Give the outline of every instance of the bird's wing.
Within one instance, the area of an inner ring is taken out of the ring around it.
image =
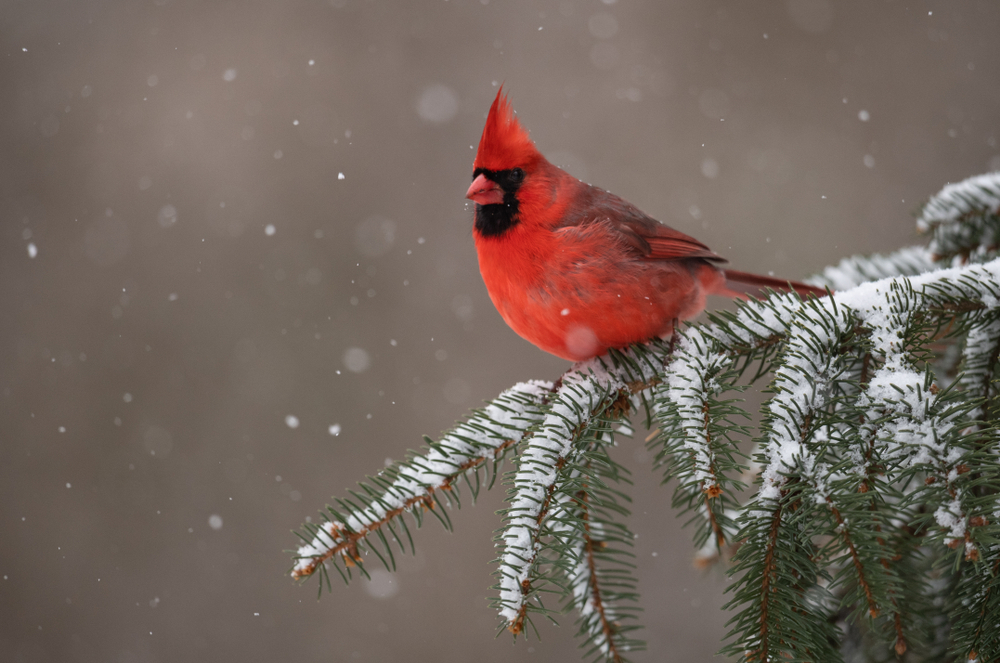
[[[600,223],[610,227],[620,241],[640,258],[651,260],[672,260],[696,258],[716,262],[728,262],[701,242],[654,219],[620,197],[593,186],[583,185],[561,220],[560,228]]]

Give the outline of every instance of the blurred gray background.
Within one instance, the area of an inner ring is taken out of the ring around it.
[[[926,2],[543,0],[193,2],[182,0],[3,0],[0,14],[0,661],[577,661],[572,616],[526,643],[492,638],[497,617],[487,605],[501,490],[454,514],[455,535],[433,523],[416,534],[417,557],[402,557],[398,574],[340,587],[317,602],[315,581],[299,588],[287,576],[293,529],[335,495],[518,380],[556,378],[569,365],[516,338],[494,311],[479,277],[464,193],[486,111],[501,81],[542,152],[581,178],[624,196],[649,213],[707,243],[739,269],[802,278],[850,254],[895,249],[915,242],[912,212],[945,183],[999,167],[1000,3],[984,0]],[[690,532],[683,532],[640,440],[622,445],[620,459],[636,473],[634,527],[649,647],[636,661],[708,661],[725,633],[723,573],[693,569]]]

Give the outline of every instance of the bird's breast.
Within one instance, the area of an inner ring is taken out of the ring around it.
[[[585,359],[602,353],[610,347],[622,347],[668,333],[675,319],[684,319],[700,311],[705,299],[695,272],[684,262],[644,261],[628,254],[612,242],[602,243],[593,238],[565,237],[556,232],[538,233],[533,238],[522,229],[501,241],[480,237],[475,238],[482,276],[495,306],[509,326],[520,335],[545,351],[570,360]]]

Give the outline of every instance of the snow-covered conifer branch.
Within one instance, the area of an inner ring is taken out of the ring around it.
[[[766,300],[741,302],[735,312],[722,311],[710,315],[712,326],[692,329],[680,338],[660,384],[655,387],[657,402],[656,415],[660,428],[652,444],[659,447],[658,462],[665,467],[666,478],[678,479],[672,505],[695,514],[696,527],[695,542],[701,549],[698,558],[703,564],[718,559],[737,543],[735,535],[738,529],[735,519],[741,511],[733,497],[746,486],[737,478],[745,469],[737,443],[739,436],[749,436],[748,428],[735,422],[750,418],[734,398],[722,399],[724,393],[743,390],[735,383],[752,363],[759,363],[751,382],[772,370],[774,361],[787,336],[789,322],[803,302],[794,294],[775,295]]]
[[[996,405],[992,403],[997,393],[993,370],[997,363],[1000,352],[1000,309],[991,306],[970,325],[962,355],[963,364],[960,379],[960,386],[965,393],[978,394],[983,403],[970,413],[971,418],[994,420]]]
[[[830,288],[836,292],[848,290],[860,284],[895,276],[912,276],[936,269],[932,254],[927,247],[918,245],[904,248],[887,255],[875,253],[869,256],[852,256],[841,260],[837,265],[826,267],[821,273],[806,280],[809,284]]]
[[[952,548],[964,548],[967,561],[978,559],[977,535],[968,530],[984,525],[983,505],[974,508],[973,476],[995,475],[970,428],[977,401],[957,397],[958,389],[944,390],[934,383],[927,346],[942,333],[964,332],[995,301],[1000,281],[1000,260],[988,264],[877,282],[825,299],[805,302],[793,318],[772,387],[777,393],[766,406],[760,490],[745,512],[736,572],[742,573],[733,603],[744,607],[736,620],[734,652],[742,652],[748,660],[776,656],[821,656],[831,615],[823,606],[835,604],[828,594],[847,582],[845,598],[854,605],[865,605],[870,618],[892,615],[886,628],[897,651],[904,652],[911,638],[905,631],[907,617],[898,578],[886,572],[887,560],[896,558],[884,541],[896,526],[912,527],[914,503],[934,516],[925,526]],[[796,577],[814,577],[794,592],[774,589],[774,583],[793,567]],[[829,530],[838,533],[823,549],[815,549],[816,537]],[[819,583],[826,562],[834,575]],[[821,517],[828,508],[833,527],[825,527]],[[885,476],[873,486],[873,474]]]
[[[458,480],[464,477],[474,497],[479,491],[482,470],[486,469],[491,483],[496,477],[497,465],[526,432],[541,419],[543,405],[552,387],[550,383],[530,381],[507,390],[484,408],[475,411],[469,420],[460,424],[422,454],[412,454],[405,462],[388,468],[361,486],[362,493],[353,493],[355,500],[338,500],[338,507],[328,507],[322,524],[304,524],[305,534],[300,534],[304,544],[298,549],[292,574],[297,579],[307,578],[319,570],[325,572],[327,561],[331,561],[346,581],[350,574],[349,568],[363,562],[362,553],[366,547],[387,561],[371,543],[370,536],[377,535],[383,551],[391,559],[391,547],[382,530],[388,530],[392,539],[405,551],[402,539],[391,526],[396,521],[405,533],[412,550],[413,543],[402,515],[409,513],[419,520],[424,509],[433,511],[442,493],[449,502],[457,501]],[[342,560],[348,569],[346,576],[336,564]]]
[[[564,595],[567,578],[574,594],[581,594],[579,578],[599,579],[600,575],[584,574],[573,570],[581,556],[573,553],[574,548],[586,547],[587,523],[583,518],[581,490],[586,494],[588,504],[604,507],[605,513],[615,501],[598,500],[607,478],[587,471],[604,444],[610,423],[621,420],[631,409],[631,396],[649,387],[655,380],[665,357],[661,344],[624,353],[612,352],[612,366],[599,359],[582,363],[563,376],[560,385],[547,404],[545,418],[519,452],[516,471],[511,478],[510,505],[504,512],[504,526],[498,537],[503,547],[498,574],[499,597],[494,601],[506,626],[515,635],[523,632],[532,612],[548,613],[541,600],[543,592],[556,591]],[[585,621],[594,628],[591,637],[598,649],[611,657],[620,656],[611,633],[604,632],[603,620]],[[567,499],[577,503],[578,517],[566,519],[575,511],[564,506]]]
[[[947,185],[924,206],[918,219],[918,230],[934,232],[929,248],[932,254],[941,259],[959,258],[964,261],[971,259],[979,261],[987,259],[996,252],[1000,238],[1000,173],[993,172],[966,179],[961,182]]]
[[[785,293],[739,303],[735,311],[710,314],[710,324],[575,366],[556,383],[519,384],[426,451],[371,478],[348,500],[338,500],[322,526],[307,525],[293,575],[300,578],[333,566],[343,575],[370,550],[392,567],[391,542],[411,537],[402,515],[409,512],[419,525],[426,509],[449,527],[446,505],[458,504],[457,481],[464,479],[475,497],[483,473],[491,485],[499,461],[516,453],[515,471],[508,473],[509,501],[501,531],[496,605],[506,628],[520,635],[536,616],[556,613],[542,601],[551,594],[576,611],[587,656],[616,662],[643,645],[632,637],[637,597],[627,517],[629,473],[613,460],[617,436],[631,432],[627,416],[641,407],[659,430],[650,439],[668,479],[677,479],[673,505],[692,512],[701,553],[716,558],[736,548],[729,653],[744,661],[837,661],[847,657],[847,640],[866,650],[869,660],[1000,660],[1000,441],[997,430],[1000,402],[1000,173],[947,186],[923,208],[920,226],[934,233],[930,250],[914,246],[891,254],[849,258],[811,279],[836,291],[831,297],[803,299]],[[765,375],[773,376],[753,459],[760,468],[756,492],[740,505],[743,474],[742,439],[753,434],[734,396]],[[942,257],[952,268],[933,271]]]
[[[605,450],[615,444],[615,434],[610,425],[596,437],[594,447],[584,455],[586,459],[561,490],[559,503],[565,514],[555,516],[556,528],[572,534],[566,538],[567,544],[553,560],[565,578],[569,591],[565,593],[565,604],[577,610],[580,636],[588,650],[585,656],[614,661],[626,661],[624,653],[642,650],[645,644],[629,637],[629,632],[639,628],[634,622],[638,609],[634,604],[638,598],[632,560],[633,535],[619,519],[629,513],[622,503],[629,499],[610,485],[621,482],[627,471],[612,460]],[[576,488],[571,499],[566,491]]]
[[[985,559],[976,564],[962,564],[960,577],[952,603],[952,653],[969,662],[996,660],[995,652],[1000,652],[1000,630],[997,626],[996,617],[1000,612],[1000,555],[994,545]]]
[[[719,557],[733,541],[737,528],[733,522],[735,495],[746,487],[734,475],[738,476],[746,469],[734,435],[749,435],[748,429],[733,422],[735,418],[750,418],[733,400],[722,400],[718,397],[725,391],[735,389],[737,353],[729,352],[714,338],[696,327],[679,339],[665,371],[665,377],[654,389],[656,401],[654,411],[659,428],[650,445],[658,448],[657,462],[665,467],[665,475],[678,481],[672,505],[685,511],[695,511],[699,525],[694,544],[703,548],[705,556]]]
[[[844,523],[834,484],[832,449],[847,446],[846,432],[824,415],[835,410],[845,394],[843,382],[852,378],[852,358],[848,350],[853,343],[857,321],[850,310],[829,300],[804,302],[791,317],[786,342],[771,388],[776,394],[766,405],[760,456],[764,464],[759,492],[744,514],[741,536],[745,540],[737,554],[737,567],[742,573],[734,602],[743,606],[733,632],[747,660],[798,659],[830,660],[830,648],[829,589],[819,581],[824,572],[814,539],[833,529],[827,522],[830,516]],[[853,532],[845,532],[841,538],[856,558]],[[864,574],[860,574],[861,585],[869,586]],[[873,599],[867,609],[878,613]],[[797,578],[795,583],[786,583],[789,577]]]

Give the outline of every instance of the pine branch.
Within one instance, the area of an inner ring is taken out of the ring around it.
[[[979,267],[938,272],[913,279],[861,287],[824,302],[807,302],[797,314],[773,387],[779,393],[768,403],[762,484],[755,502],[748,507],[747,543],[739,550],[737,570],[745,571],[734,603],[745,605],[734,632],[742,646],[757,641],[746,658],[774,652],[776,641],[785,655],[802,655],[802,651],[818,651],[827,635],[822,628],[823,616],[808,611],[801,596],[789,595],[776,605],[767,592],[773,568],[777,569],[780,539],[760,536],[790,504],[803,512],[824,493],[828,503],[837,504],[827,486],[853,477],[838,475],[836,468],[850,469],[850,464],[823,464],[840,435],[853,433],[839,424],[859,419],[849,399],[836,404],[829,399],[839,375],[847,374],[838,364],[850,350],[836,344],[860,328],[869,339],[879,366],[856,405],[865,409],[864,420],[872,422],[887,474],[894,469],[903,483],[917,470],[929,478],[905,497],[909,500],[928,500],[939,505],[933,517],[946,542],[956,547],[965,540],[967,558],[976,554],[972,537],[965,537],[969,511],[968,490],[963,488],[970,463],[982,464],[983,458],[974,458],[962,421],[969,422],[969,405],[955,403],[948,393],[932,387],[926,373],[921,374],[909,359],[915,345],[935,336],[927,328],[940,329],[948,319],[980,311],[994,299],[1000,273],[1000,261]],[[894,606],[898,591],[886,576],[883,603]],[[755,578],[763,580],[761,594],[750,593],[747,584]],[[782,620],[775,619],[776,610],[795,626],[794,633],[782,628]],[[801,616],[813,613],[813,629],[803,629]],[[806,549],[813,534],[806,529],[798,544]],[[886,552],[877,544],[869,558],[878,560]],[[856,477],[859,483],[867,481],[867,470]],[[751,624],[750,616],[758,617],[757,627]],[[905,639],[897,638],[897,645],[905,647]],[[860,586],[870,582],[859,575]],[[854,540],[863,528],[850,534]],[[757,542],[749,535],[758,532]]]
[[[970,259],[980,261],[995,253],[1000,235],[1000,173],[988,173],[946,186],[924,206],[918,219],[918,229],[922,232],[934,231],[929,249],[937,261],[956,258],[964,262]]]
[[[741,643],[745,660],[768,660],[773,656],[831,660],[829,615],[823,607],[828,590],[816,584],[821,572],[811,540],[820,534],[823,514],[814,513],[836,503],[831,485],[831,448],[845,444],[844,431],[822,416],[835,408],[841,390],[834,385],[849,375],[848,354],[844,341],[858,323],[848,308],[814,300],[803,303],[790,320],[788,340],[771,389],[776,393],[766,408],[761,459],[765,464],[757,497],[747,508],[743,536],[749,538],[737,554],[737,568],[748,570],[737,583],[735,603],[744,605],[733,633]],[[799,578],[790,589],[777,580],[794,567]],[[748,537],[748,532],[766,532],[765,537]],[[824,595],[821,599],[807,595],[807,591]]]
[[[292,574],[298,580],[312,575],[328,561],[342,560],[348,568],[363,562],[361,551],[371,544],[370,537],[397,521],[405,530],[404,514],[411,513],[420,524],[420,510],[433,510],[441,493],[458,493],[457,479],[473,474],[476,484],[466,481],[475,498],[480,484],[480,470],[491,464],[490,485],[495,478],[499,462],[542,417],[542,407],[552,388],[551,384],[534,381],[520,384],[507,391],[435,443],[423,454],[412,454],[407,461],[387,469],[361,486],[363,494],[355,494],[356,501],[337,500],[339,508],[327,507],[323,525],[305,525],[306,534],[299,535],[305,544],[298,549]],[[380,540],[382,550],[391,553],[387,541]],[[391,537],[405,550],[399,537],[392,530]],[[406,529],[411,549],[414,543]]]
[[[503,549],[499,562],[496,606],[507,628],[515,635],[523,633],[531,612],[548,613],[540,601],[542,592],[559,591],[558,563],[570,551],[567,542],[559,536],[568,526],[551,519],[560,493],[573,495],[572,485],[597,435],[609,422],[618,420],[629,412],[631,396],[651,386],[664,359],[662,344],[646,349],[635,349],[629,353],[612,353],[616,365],[608,366],[600,359],[583,362],[562,377],[561,384],[547,405],[547,414],[518,456],[518,468],[511,478],[510,506],[503,511],[504,525],[498,537]]]
[[[850,257],[811,281],[838,291],[820,299],[781,294],[740,303],[735,311],[710,314],[710,324],[575,366],[556,383],[519,384],[428,449],[377,475],[329,508],[322,525],[306,524],[293,576],[318,575],[329,585],[328,567],[333,566],[347,582],[368,551],[393,567],[393,547],[414,549],[405,514],[419,525],[427,512],[450,528],[447,506],[460,506],[458,482],[464,480],[473,495],[494,483],[501,460],[517,454],[501,532],[496,604],[506,629],[522,635],[536,615],[551,618],[559,611],[544,604],[552,596],[576,610],[586,656],[615,662],[644,645],[631,637],[638,607],[628,516],[628,472],[611,458],[617,435],[629,433],[628,415],[640,408],[659,429],[648,439],[667,480],[676,481],[673,505],[692,514],[700,559],[720,559],[735,549],[728,652],[745,661],[879,661],[1000,660],[1000,441],[998,437],[1000,341],[1000,173],[947,186],[924,207],[918,224],[933,233],[930,250],[915,246],[886,256]],[[756,489],[744,505],[739,502],[746,466],[739,445],[753,433],[735,396],[766,375],[772,376],[754,458],[760,467]],[[953,267],[935,271],[934,259],[949,259]]]
[[[979,564],[964,565],[958,592],[953,600],[952,613],[960,612],[964,615],[971,613],[972,619],[958,619],[953,635],[954,643],[954,653],[969,661],[986,661],[995,660],[996,653],[1000,651],[1000,630],[996,625],[996,617],[1000,612],[1000,553],[995,545],[989,555],[988,559]]]
[[[655,403],[654,412],[659,429],[650,446],[659,448],[656,462],[665,468],[665,482],[674,477],[678,481],[673,500],[673,507],[693,512],[699,524],[694,543],[703,548],[702,558],[722,557],[738,529],[733,521],[736,504],[734,496],[746,487],[737,478],[745,469],[735,436],[748,435],[747,429],[732,422],[737,417],[748,419],[749,415],[732,400],[721,400],[717,397],[727,389],[735,389],[733,384],[737,376],[735,364],[741,355],[737,352],[726,352],[717,340],[698,329],[692,329],[678,342],[665,371],[665,378],[654,390]],[[744,355],[751,355],[759,346],[749,345]]]
[[[627,527],[617,521],[616,516],[628,515],[618,495],[607,489],[609,482],[614,482],[625,471],[606,454],[607,447],[615,445],[612,435],[601,447],[588,454],[590,458],[581,469],[579,487],[572,502],[574,512],[563,522],[579,534],[561,560],[571,591],[570,603],[578,612],[579,633],[588,649],[586,655],[619,663],[626,660],[624,653],[644,649],[644,643],[629,637],[628,633],[638,627],[633,624],[625,625],[623,620],[633,620],[637,609],[630,605],[638,599],[631,560],[634,556],[630,551],[634,537]]]
[[[960,386],[964,392],[978,395],[982,404],[969,414],[974,418],[994,419],[994,411],[989,405],[997,392],[994,383],[995,371],[1000,353],[1000,313],[995,309],[985,312],[970,325],[962,355],[963,365],[960,380]]]
[[[809,284],[830,288],[838,292],[848,290],[860,284],[896,276],[913,276],[935,269],[934,258],[930,250],[923,246],[913,246],[901,249],[889,255],[875,254],[868,256],[854,256],[842,259],[838,265],[825,268],[822,273],[805,280]]]

